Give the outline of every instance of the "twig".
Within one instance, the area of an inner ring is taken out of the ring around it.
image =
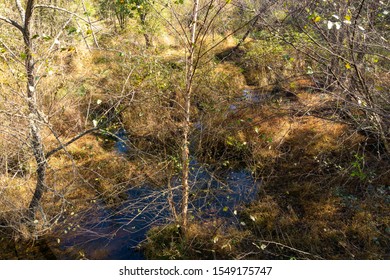
[[[312,254],[308,252],[303,251],[292,247],[278,242],[265,240],[260,240],[260,243],[267,243],[266,245],[272,244],[283,247],[295,252],[306,255],[309,255],[319,259],[323,259],[323,258],[317,255]],[[259,245],[253,242],[252,244],[258,248],[258,249],[263,250]]]
[[[90,24],[90,21],[80,16],[76,13],[70,11],[64,8],[59,7],[51,5],[48,5],[40,4],[33,7],[36,9],[41,8],[45,8],[57,10],[70,14],[83,21],[89,24]]]

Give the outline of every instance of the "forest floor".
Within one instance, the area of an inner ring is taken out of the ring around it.
[[[377,156],[378,147],[365,136],[352,128],[337,109],[341,100],[331,93],[320,92],[310,75],[298,75],[267,86],[262,86],[262,80],[270,76],[264,69],[252,68],[245,63],[245,54],[252,50],[250,41],[229,59],[220,60],[220,54],[231,47],[231,42],[213,53],[217,66],[204,66],[200,71],[204,75],[196,82],[193,117],[193,155],[202,164],[213,167],[216,173],[245,168],[261,186],[257,199],[240,206],[236,215],[240,225],[225,224],[222,217],[206,220],[193,220],[184,239],[175,223],[151,228],[143,245],[145,258],[154,259],[390,259],[390,162]],[[126,200],[126,187],[133,186],[152,185],[157,188],[165,187],[177,170],[167,168],[167,157],[175,163],[178,146],[176,137],[180,131],[180,116],[169,102],[172,97],[177,104],[181,102],[176,85],[184,68],[180,49],[167,46],[160,53],[152,55],[133,52],[132,56],[96,51],[90,53],[85,50],[61,56],[61,66],[68,75],[46,81],[57,94],[48,104],[58,97],[64,109],[61,120],[53,120],[53,125],[66,135],[70,128],[77,130],[115,102],[115,93],[126,90],[134,90],[135,96],[128,110],[124,110],[114,126],[106,131],[114,133],[121,127],[125,128],[131,141],[130,152],[125,156],[116,152],[117,139],[111,135],[99,133],[84,137],[50,159],[49,164],[48,185],[55,186],[53,191],[44,198],[49,212],[53,212],[65,202],[55,197],[54,193],[61,193],[67,205],[66,213],[62,212],[60,222],[86,211],[97,197],[111,208]],[[25,229],[17,228],[18,235],[5,233],[0,241],[0,259],[105,258],[104,254],[86,255],[77,247],[69,249],[65,257],[61,251],[62,234],[54,226],[43,241],[14,242],[10,240],[22,240]],[[11,205],[21,205],[31,184],[27,183],[24,187],[7,190],[9,199],[4,211]],[[124,35],[118,35],[117,39],[106,42],[107,48],[115,48],[115,42],[126,44]],[[15,185],[19,179],[1,177],[5,185]],[[47,137],[46,147],[55,147],[56,139]],[[132,70],[135,74],[128,80],[131,87],[124,83]],[[74,103],[77,95],[78,106],[69,106]],[[132,68],[135,63],[139,63],[137,69]],[[78,231],[72,223],[71,230]],[[90,115],[85,117],[87,108]]]

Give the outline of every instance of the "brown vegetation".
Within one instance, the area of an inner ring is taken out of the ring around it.
[[[165,191],[186,167],[191,175],[190,161],[194,159],[217,174],[236,169],[248,169],[261,188],[255,200],[238,206],[230,224],[222,217],[199,220],[187,218],[184,223],[176,212],[183,205],[168,197],[172,212],[171,223],[150,228],[142,247],[147,258],[158,259],[388,259],[390,255],[390,225],[389,210],[390,180],[388,147],[389,95],[388,59],[384,48],[377,47],[376,55],[367,54],[365,60],[370,66],[365,70],[358,61],[351,61],[359,55],[344,53],[333,41],[333,30],[327,30],[324,41],[335,49],[331,54],[309,40],[308,35],[318,41],[319,19],[314,16],[303,31],[286,17],[286,27],[276,32],[269,23],[283,24],[264,11],[264,20],[251,21],[231,36],[237,25],[237,12],[253,17],[249,10],[236,10],[223,0],[228,10],[207,28],[208,18],[204,18],[196,43],[186,42],[171,28],[188,28],[181,22],[173,24],[175,16],[188,21],[189,6],[179,6],[169,25],[155,14],[150,21],[157,30],[149,34],[154,46],[142,44],[145,33],[128,28],[116,30],[102,22],[94,29],[86,23],[85,30],[71,20],[58,49],[45,53],[51,41],[41,34],[32,41],[36,51],[33,56],[41,65],[34,74],[39,83],[33,119],[22,89],[26,88],[26,75],[22,61],[26,57],[15,58],[2,40],[9,39],[15,52],[21,52],[23,45],[20,39],[13,39],[13,30],[0,35],[0,129],[0,258],[105,258],[103,249],[88,257],[72,247],[63,256],[60,249],[63,229],[70,228],[75,235],[79,231],[76,224],[88,218],[96,200],[111,212],[127,201],[129,187],[151,186]],[[32,121],[40,128],[42,149],[45,155],[45,190],[32,219],[26,219],[26,210],[31,202],[39,175],[36,170],[40,163],[32,146],[30,125]],[[117,146],[121,140],[127,152],[119,153]],[[127,133],[124,140],[117,135],[121,128]],[[92,35],[97,36],[99,48],[95,46]],[[251,36],[245,35],[246,28],[252,28]],[[277,7],[281,11],[278,17],[290,11]],[[137,20],[133,18],[127,22],[137,26]],[[369,46],[351,46],[366,50]],[[7,10],[0,5],[0,15]],[[332,63],[327,69],[324,60]],[[187,196],[194,195],[188,187]],[[297,23],[305,20],[296,16]]]

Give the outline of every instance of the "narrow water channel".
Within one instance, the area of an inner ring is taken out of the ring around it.
[[[70,256],[65,253],[57,258],[74,258],[77,254],[81,257],[93,259],[141,259],[145,258],[139,246],[145,239],[148,231],[152,226],[169,224],[174,222],[168,200],[168,186],[157,188],[148,184],[138,187],[129,186],[125,194],[127,198],[114,208],[108,208],[104,201],[94,200],[89,210],[83,213],[72,222],[67,222],[70,226],[63,228],[61,234],[60,247],[63,252],[71,252]],[[195,159],[190,162],[190,181],[191,189],[189,205],[189,216],[193,219],[199,221],[214,219],[224,219],[226,223],[240,225],[237,214],[241,205],[251,202],[257,197],[260,182],[256,182],[249,171],[245,169],[231,170],[225,170],[214,172],[211,167],[206,167]],[[250,89],[244,89],[241,97],[231,104],[230,110],[262,101],[263,97],[258,91]],[[129,151],[127,134],[124,129],[120,129],[116,134],[115,148],[119,154],[125,154]],[[179,177],[174,177],[171,182],[174,202],[179,212],[181,199],[181,183]],[[201,127],[201,123],[196,124]]]
[[[160,188],[145,184],[139,187],[128,186],[126,194],[127,198],[114,208],[108,209],[104,202],[99,200],[93,201],[92,208],[77,218],[77,222],[69,222],[70,226],[64,229],[64,234],[60,243],[61,249],[65,252],[73,252],[69,257],[66,253],[58,258],[74,258],[75,251],[82,257],[93,259],[141,259],[145,258],[139,246],[145,239],[148,231],[152,226],[169,224],[173,222],[171,211],[168,201],[168,190],[167,186]],[[210,167],[206,167],[194,159],[190,162],[190,181],[191,189],[189,205],[190,217],[198,221],[213,219],[224,219],[226,223],[240,225],[237,214],[241,206],[257,198],[260,182],[256,181],[248,170],[244,169],[236,170],[220,170],[216,172]],[[252,90],[244,90],[241,98],[233,105],[235,109],[246,104],[260,101],[259,93]],[[130,148],[126,146],[127,137],[125,130],[120,129],[116,135],[117,139],[115,147],[119,154],[126,154]],[[180,208],[181,197],[180,178],[176,177],[171,182],[175,204]]]
[[[169,189],[165,188],[157,189],[149,185],[144,185],[140,187],[129,187],[127,191],[127,199],[114,209],[108,209],[102,201],[96,201],[88,212],[82,214],[84,218],[79,218],[75,231],[70,228],[63,230],[66,232],[61,241],[61,247],[64,252],[75,251],[82,257],[93,259],[144,259],[144,255],[138,248],[140,243],[145,240],[147,231],[153,226],[167,224],[173,221],[167,198]],[[216,174],[192,159],[191,166],[191,190],[189,210],[191,218],[200,221],[208,219],[223,218],[229,224],[239,224],[236,214],[242,204],[248,203],[257,197],[259,183],[254,180],[249,171],[245,170],[227,170]],[[172,183],[175,204],[180,205],[181,195],[179,178],[173,178]],[[68,258],[66,256],[60,256],[60,258]]]

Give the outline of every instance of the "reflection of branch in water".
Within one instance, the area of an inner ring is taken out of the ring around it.
[[[139,210],[137,214],[126,223],[116,230],[118,231],[114,232],[116,233],[123,228],[123,227],[128,226],[138,217],[142,215],[149,207],[153,206],[153,203],[166,194],[166,192],[160,192],[160,195],[156,196],[153,200],[149,202],[148,200],[147,204],[141,209],[143,210]],[[134,208],[134,204],[133,206],[129,201],[126,202],[130,205],[126,207],[121,211],[117,214],[120,214],[125,211],[128,210],[129,210],[130,206],[132,208]],[[164,208],[156,213],[155,217],[158,217],[160,213],[161,215],[162,210],[163,210],[167,209],[164,206]],[[147,198],[148,199],[154,196],[151,195],[145,198]],[[168,202],[164,203],[165,204]]]
[[[146,191],[146,193],[135,198],[124,201],[114,210],[108,208],[100,205],[101,209],[98,208],[94,213],[92,208],[84,214],[84,218],[91,222],[91,217],[87,217],[90,214],[98,213],[93,218],[92,216],[92,224],[80,228],[78,232],[78,236],[88,234],[91,239],[84,243],[95,241],[102,238],[107,239],[107,244],[117,237],[121,229],[128,233],[139,234],[145,235],[144,232],[153,225],[159,225],[165,223],[171,218],[169,208],[168,202],[166,198],[168,190],[154,190],[143,188],[128,189],[128,195],[138,195],[130,192],[138,192]],[[93,222],[95,218],[96,223]]]
[[[198,218],[202,219],[209,216],[209,215],[220,216],[223,211],[234,218],[234,213],[233,209],[241,203],[247,203],[254,199],[261,183],[257,181],[245,170],[225,172],[218,172],[218,170],[209,170],[208,168],[196,163],[196,168],[193,168],[192,177],[193,178],[192,187],[193,198],[191,202],[191,208],[197,210]],[[208,213],[203,213],[201,212],[208,209]]]
[[[147,231],[152,227],[165,225],[175,221],[172,206],[179,207],[181,202],[181,189],[180,178],[172,176],[172,186],[167,185],[164,189],[154,188],[146,184],[139,187],[129,187],[125,192],[127,199],[113,207],[105,205],[103,200],[96,200],[96,205],[78,216],[80,227],[66,242],[83,246],[89,244],[89,250],[96,250],[96,247],[105,247],[110,254],[127,254],[133,255],[137,251],[129,252],[118,252],[123,248],[139,248],[139,244],[146,240]],[[256,183],[251,175],[246,170],[226,172],[222,174],[215,170],[211,170],[203,165],[197,163],[192,165],[190,210],[196,220],[201,221],[208,219],[221,218],[221,225],[237,221],[234,211],[239,203],[248,201],[254,198],[253,195],[256,191]]]

